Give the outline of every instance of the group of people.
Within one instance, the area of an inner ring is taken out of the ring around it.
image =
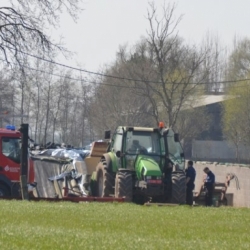
[[[207,167],[206,166],[203,170],[205,174],[205,176],[203,179],[203,187],[205,190],[205,205],[208,206],[212,206],[213,202],[213,193],[215,182],[215,176],[213,172]],[[196,172],[193,166],[193,161],[188,161],[188,166],[186,170],[186,204],[191,205],[193,205],[193,191],[195,187],[195,184]]]

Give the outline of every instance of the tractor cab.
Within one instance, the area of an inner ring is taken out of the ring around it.
[[[160,167],[163,163],[162,159],[164,155],[165,149],[163,141],[160,137],[159,131],[151,129],[152,128],[141,130],[143,129],[135,127],[131,130],[127,131],[125,134],[123,151],[125,156],[123,164],[126,168],[131,169],[135,169],[135,163],[139,156],[143,159],[151,159],[151,164],[153,159]]]
[[[110,146],[110,150],[114,152],[119,159],[117,161],[117,168],[135,169],[135,163],[140,155],[143,159],[150,158],[156,162],[161,169],[162,169],[165,164],[166,159],[171,161],[176,168],[176,170],[184,170],[185,166],[185,162],[183,150],[181,144],[179,140],[179,136],[171,129],[165,129],[162,127],[156,128],[134,127],[118,127],[115,132],[112,139]]]

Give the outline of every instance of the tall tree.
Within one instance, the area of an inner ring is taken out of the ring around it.
[[[240,162],[240,153],[239,148],[241,144],[250,146],[250,100],[250,83],[248,79],[250,78],[250,40],[246,38],[236,41],[234,48],[229,58],[228,66],[227,79],[234,80],[236,81],[227,85],[227,93],[231,98],[223,103],[224,110],[223,119],[223,129],[227,140],[231,141],[235,145],[236,153],[236,157]]]
[[[240,162],[240,153],[239,149],[240,145],[246,145],[250,146],[250,87],[250,82],[248,81],[235,84],[229,87],[227,93],[231,98],[223,103],[224,110],[223,121],[223,126],[224,134],[226,135],[226,139],[230,141],[234,144],[236,152],[236,159]]]
[[[151,118],[146,112],[148,106],[148,102],[143,95],[137,95],[137,91],[138,86],[134,86],[134,84],[127,80],[118,79],[106,77],[98,81],[99,86],[96,87],[90,108],[90,121],[95,127],[97,139],[99,138],[103,138],[103,131],[109,129],[114,130],[116,126],[120,125],[131,126],[147,126],[151,125]],[[117,59],[116,63],[106,71],[106,75],[110,75],[129,76],[124,71],[124,64]]]
[[[230,80],[235,80],[244,79],[248,74],[249,76],[250,66],[250,39],[248,38],[238,39],[238,40],[235,38],[234,48],[232,52],[229,57],[228,66],[227,78]]]
[[[164,120],[167,126],[175,128],[177,123],[179,114],[186,106],[190,106],[194,99],[204,93],[206,78],[213,68],[213,64],[204,64],[211,52],[209,47],[199,48],[185,44],[183,39],[179,38],[177,27],[182,18],[174,19],[175,5],[168,5],[163,7],[163,16],[159,18],[154,4],[150,4],[150,8],[148,12],[148,18],[149,26],[148,35],[138,43],[136,45],[133,51],[127,52],[124,48],[119,51],[120,59],[126,67],[124,71],[123,76],[134,79],[133,84],[138,89],[134,91],[139,96],[141,96],[149,102],[151,107],[151,115],[155,120],[154,124]]]
[[[204,65],[204,69],[210,69],[207,73],[205,81],[206,82],[205,87],[205,93],[208,94],[216,94],[221,93],[224,91],[225,87],[222,83],[222,82],[225,78],[226,70],[226,63],[228,55],[227,54],[227,49],[221,45],[220,41],[218,36],[212,36],[208,33],[205,37],[203,42],[203,46],[205,47],[207,51],[211,51],[207,55],[203,63]]]
[[[192,96],[196,95],[205,87],[201,85],[205,80],[210,68],[204,69],[204,62],[209,52],[209,50],[205,48],[198,49],[194,46],[189,46],[183,43],[183,40],[178,37],[177,27],[182,17],[175,19],[174,14],[176,8],[175,4],[169,5],[163,7],[163,16],[158,19],[156,7],[152,3],[148,12],[149,29],[147,41],[151,56],[152,65],[155,65],[152,68],[156,83],[151,83],[147,84],[151,91],[154,95],[159,105],[155,107],[160,114],[160,109],[165,110],[166,116],[161,117],[165,120],[169,127],[175,127],[180,112]]]
[[[15,99],[17,92],[15,88],[13,86],[11,75],[12,74],[8,73],[8,69],[4,68],[0,73],[0,127],[2,127],[8,123],[11,123],[11,118],[12,118],[14,114],[14,110]]]
[[[183,109],[187,109],[189,105],[192,109],[192,104],[196,98],[204,93],[205,85],[204,83],[213,67],[212,63],[208,65],[204,63],[207,59],[211,50],[207,47],[198,49],[196,46],[188,46],[178,35],[177,27],[181,19],[181,17],[176,20],[174,18],[175,5],[168,5],[163,7],[163,17],[158,18],[156,9],[154,4],[150,4],[150,8],[148,12],[149,31],[147,36],[143,38],[131,48],[124,46],[118,51],[116,60],[113,65],[106,70],[104,79],[102,79],[101,84],[96,90],[95,97],[93,100],[94,114],[98,111],[100,115],[95,115],[93,119],[100,120],[94,124],[103,130],[109,127],[113,128],[116,123],[125,124],[147,126],[156,126],[159,121],[165,121],[166,126],[178,129],[186,127],[187,130],[193,116],[189,112],[189,116],[185,116],[185,121],[186,125],[184,127],[184,115],[181,119],[178,126],[178,118]],[[196,134],[206,127],[206,119],[200,119],[197,124],[193,124],[192,128],[197,127]],[[117,77],[109,77],[108,75],[119,76]],[[183,134],[186,131],[178,131]]]

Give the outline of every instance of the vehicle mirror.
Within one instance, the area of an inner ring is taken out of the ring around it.
[[[111,137],[111,132],[112,131],[109,130],[105,131],[105,134],[104,139],[110,139]]]
[[[180,156],[184,158],[184,153],[181,153]]]
[[[116,155],[119,159],[121,156],[121,151],[117,151],[116,154]]]
[[[174,135],[174,140],[175,142],[179,142],[179,135],[180,134],[176,133]]]

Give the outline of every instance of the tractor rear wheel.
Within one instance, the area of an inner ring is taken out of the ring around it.
[[[6,185],[0,183],[0,197],[9,196],[10,196],[10,192],[9,188],[6,187]]]
[[[126,202],[131,202],[133,197],[133,184],[132,175],[130,172],[118,171],[116,175],[115,182],[115,198],[122,198],[124,197]]]
[[[114,193],[113,189],[114,183],[114,178],[111,172],[108,171],[108,167],[105,163],[107,162],[101,162],[97,165],[96,170],[96,186],[95,193],[96,191],[96,196],[101,197],[108,197]]]
[[[172,189],[171,202],[177,204],[185,204],[186,202],[186,178],[185,174],[181,172],[176,172],[178,173],[172,173]]]

